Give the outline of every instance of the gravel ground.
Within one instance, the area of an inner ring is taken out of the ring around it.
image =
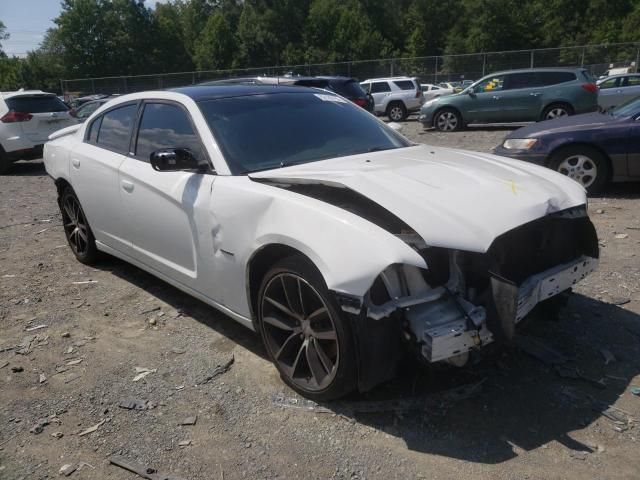
[[[223,315],[136,268],[109,257],[92,269],[77,263],[66,246],[52,184],[40,162],[18,164],[11,175],[0,179],[0,479],[55,478],[63,464],[84,465],[69,478],[104,479],[140,478],[108,463],[113,454],[185,479],[287,478],[340,479],[534,479],[637,478],[640,466],[635,418],[640,418],[640,398],[629,391],[640,384],[640,269],[637,255],[640,236],[638,184],[615,186],[604,196],[590,200],[590,212],[598,230],[602,255],[601,268],[578,287],[559,319],[540,316],[526,326],[526,333],[563,352],[569,360],[562,373],[517,350],[494,349],[473,365],[458,370],[447,366],[426,371],[408,365],[397,379],[369,393],[321,408],[308,405],[282,384],[256,336]],[[506,130],[488,129],[446,134],[424,132],[416,121],[405,122],[404,134],[420,142],[489,152],[506,135]],[[462,396],[440,392],[478,382],[482,385]],[[129,410],[118,406],[125,399],[141,399],[146,410]],[[425,405],[421,411],[406,411],[418,402]],[[182,425],[187,417],[196,417],[195,425]],[[232,359],[233,363],[225,373],[222,367]]]

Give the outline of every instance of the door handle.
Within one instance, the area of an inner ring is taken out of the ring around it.
[[[492,98],[496,100],[498,100],[501,98],[498,96],[494,95]]]
[[[73,158],[71,162],[72,162],[72,166],[76,169],[79,169],[80,165],[80,160],[76,158]]]
[[[540,96],[540,93],[536,92],[533,92],[528,95],[533,96],[535,97]]]
[[[134,184],[131,182],[124,180],[121,182],[124,190],[130,193],[134,190]]]

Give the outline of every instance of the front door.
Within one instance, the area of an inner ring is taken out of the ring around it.
[[[201,241],[206,242],[211,234],[210,198],[215,175],[208,173],[198,173],[190,171],[155,171],[148,160],[153,151],[165,148],[188,148],[199,160],[206,161],[206,154],[187,111],[175,102],[149,101],[143,106],[137,134],[134,138],[133,152],[121,165],[119,175],[122,202],[129,219],[129,235],[132,245],[132,256],[153,269],[196,290],[201,290],[202,273],[199,269],[202,265],[199,255],[204,249],[200,248]]]
[[[470,123],[491,123],[504,121],[501,114],[503,109],[503,105],[504,75],[488,77],[484,80],[474,87],[473,93],[470,93],[464,104],[464,115]]]

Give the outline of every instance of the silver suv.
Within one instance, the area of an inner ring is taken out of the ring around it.
[[[410,113],[419,111],[424,102],[424,98],[420,83],[418,79],[414,77],[392,77],[388,78],[379,78],[366,80],[360,84],[365,91],[373,97],[375,105],[374,112],[380,115],[384,114],[392,121],[400,121],[405,120]]]
[[[50,134],[62,128],[76,124],[76,120],[68,113],[69,109],[55,94],[32,90],[20,90],[20,91],[0,93],[0,174],[6,173],[10,168],[12,163],[21,159],[33,159],[42,157],[43,146]]]

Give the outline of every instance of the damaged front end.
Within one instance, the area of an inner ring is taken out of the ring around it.
[[[429,363],[444,361],[456,365],[465,364],[471,350],[480,348],[496,340],[509,341],[513,338],[517,324],[538,304],[568,290],[597,267],[599,252],[595,228],[587,216],[585,207],[581,206],[548,215],[520,226],[497,237],[485,254],[427,246],[419,237],[410,233],[398,236],[414,247],[426,261],[427,269],[403,265],[391,265],[378,276],[359,308],[356,302],[346,297],[337,298],[344,311],[354,314],[362,366],[369,366],[361,381],[361,389],[366,389],[393,375],[390,369],[391,357],[400,350],[394,337],[397,333]],[[379,345],[366,344],[369,340],[380,336],[379,330],[385,332],[384,341],[375,340]]]

